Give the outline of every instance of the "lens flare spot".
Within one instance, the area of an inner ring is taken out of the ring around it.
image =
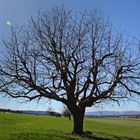
[[[7,20],[6,23],[9,27],[12,27],[12,21],[11,20]]]

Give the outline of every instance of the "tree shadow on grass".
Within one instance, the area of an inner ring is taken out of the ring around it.
[[[18,134],[13,134],[8,138],[5,140],[77,140],[77,138],[70,137],[63,135],[60,134],[60,135],[54,133],[52,134],[48,134],[34,133],[22,133]]]
[[[94,138],[93,136],[93,140],[138,140],[138,139],[127,137],[123,137],[111,136],[114,138],[104,138],[95,136]]]
[[[87,136],[89,135],[85,135],[85,138],[88,138],[92,140],[138,140],[138,139],[130,137],[124,136],[118,136],[112,135],[108,135],[104,133],[98,133],[92,134],[91,132],[91,135]]]
[[[113,136],[102,134],[97,133],[99,134],[93,135],[88,135],[90,136],[84,135],[80,136],[69,134],[71,133],[67,134],[61,131],[49,130],[51,131],[46,131],[46,133],[36,132],[24,132],[11,134],[9,138],[4,140],[82,140],[80,139],[85,140],[83,139],[88,140],[86,139],[91,140],[138,140],[136,139],[135,139],[127,137],[119,137],[115,136],[111,135]],[[100,134],[99,135],[99,136],[97,135]]]
[[[139,140],[139,139],[125,136],[120,136],[112,135],[104,133],[96,133],[96,136],[93,138],[96,140]]]
[[[94,136],[92,137],[88,137],[88,139],[95,140],[111,140],[113,139],[100,137]]]
[[[137,140],[139,139],[128,137],[122,137],[114,136],[115,140]]]
[[[113,140],[109,138],[108,138],[101,136],[103,137],[99,136],[92,134],[92,132],[88,131],[87,131],[85,132],[81,135],[78,135],[70,133],[65,133],[66,135],[70,137],[71,136],[76,137],[74,138],[79,137],[77,138],[82,139],[85,140],[83,139],[88,140],[86,139],[91,140]],[[68,138],[67,140],[69,140]],[[76,138],[76,140],[77,140],[77,139]]]
[[[70,134],[72,135],[67,135],[61,132],[62,133],[54,133],[52,130],[51,132],[43,133],[38,132],[34,133],[34,132],[21,133],[11,134],[9,138],[5,140],[82,140],[80,139],[85,140],[83,139],[88,140],[86,139],[91,140],[110,140],[112,139],[103,138],[94,136],[92,137],[78,136],[74,135]]]

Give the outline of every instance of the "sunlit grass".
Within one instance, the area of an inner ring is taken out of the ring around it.
[[[0,113],[0,140],[84,140],[88,138],[82,138],[77,136],[73,136],[69,134],[72,130],[73,124],[73,120],[69,121],[68,119],[62,117],[58,118],[59,117],[54,117],[35,115],[15,114],[8,114]],[[111,140],[115,139],[124,140],[136,139],[140,139],[140,120],[134,120],[106,119],[98,119],[92,118],[90,119],[86,118],[85,121],[84,130],[87,131],[92,131],[94,136],[94,139],[101,140],[105,140],[109,139]]]

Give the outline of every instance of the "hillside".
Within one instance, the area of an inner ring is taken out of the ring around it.
[[[5,112],[16,113],[29,114],[42,115],[48,115],[57,116],[61,116],[61,113],[60,113],[53,111],[48,112],[50,111],[41,111],[27,110],[18,110],[4,109],[0,109],[0,112]]]
[[[140,140],[140,120],[136,119],[130,120],[132,119],[116,119],[96,118],[85,118],[84,127],[84,131],[91,131],[94,135],[94,137],[87,139],[83,137],[81,137],[75,136],[70,134],[72,130],[73,126],[73,120],[69,121],[68,119],[61,117],[52,117],[41,115],[36,115],[9,113],[0,113],[0,140]]]
[[[85,116],[139,116],[140,118],[140,111],[95,111],[93,112],[87,112],[86,111]],[[53,112],[46,111],[42,111],[26,110],[16,110],[4,109],[0,109],[0,112],[7,112],[18,113],[29,114],[44,115],[53,115],[53,114],[57,116],[61,116],[62,114],[57,112],[51,111]]]
[[[140,116],[140,111],[96,111],[94,112],[86,112],[85,116]]]

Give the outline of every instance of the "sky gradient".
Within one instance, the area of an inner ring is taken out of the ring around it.
[[[136,37],[137,40],[140,40],[140,0],[0,0],[0,39],[4,36],[8,36],[10,29],[11,26],[20,26],[25,24],[29,21],[30,17],[31,16],[35,16],[40,8],[43,9],[48,9],[52,7],[54,5],[61,5],[63,4],[70,9],[76,11],[80,11],[96,9],[102,10],[107,17],[109,17],[109,18],[112,23],[115,30],[120,29],[127,34],[131,34],[131,35]],[[1,98],[0,101],[0,108],[21,109],[45,110],[47,110],[48,104],[50,104],[50,102],[42,102],[38,103],[34,102],[28,103],[18,103],[17,101],[13,101],[13,99]],[[106,106],[107,105],[99,105],[95,107],[89,109],[88,107],[87,111],[100,110],[140,110],[140,104],[131,101],[126,103],[122,103],[120,107],[116,105],[110,104]],[[61,110],[61,102],[60,104],[52,102],[52,106],[56,111]],[[0,49],[0,53],[2,53],[2,47]],[[0,40],[0,45],[2,46],[1,41]]]

